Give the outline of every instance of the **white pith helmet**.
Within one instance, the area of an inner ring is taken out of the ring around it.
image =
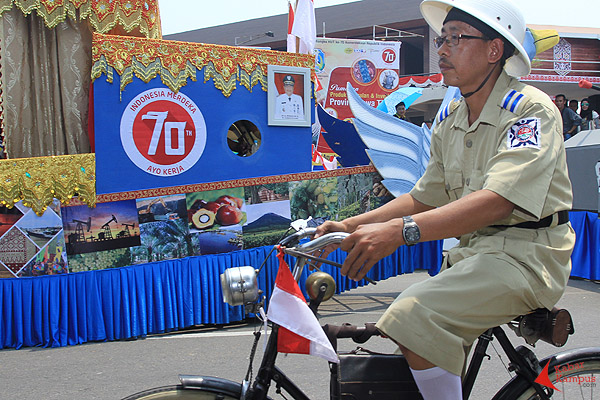
[[[437,34],[441,34],[443,23],[449,11],[453,8],[457,8],[478,19],[496,31],[503,37],[515,46],[515,54],[507,59],[504,68],[509,75],[516,77],[526,76],[530,73],[531,65],[528,55],[522,44],[525,38],[526,26],[522,12],[509,0],[424,0],[420,5],[421,12],[426,21]]]

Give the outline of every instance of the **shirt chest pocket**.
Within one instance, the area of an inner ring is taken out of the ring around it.
[[[456,200],[478,190],[481,190],[483,186],[483,175],[478,171],[473,171],[471,175],[467,177],[464,176],[462,171],[458,170],[446,170],[445,175],[445,185],[446,191],[451,201]]]
[[[463,192],[464,182],[462,172],[463,171],[457,170],[446,169],[445,174],[445,188],[451,202],[461,197]]]
[[[478,171],[473,171],[471,176],[465,178],[463,196],[468,194],[483,189],[483,175]]]

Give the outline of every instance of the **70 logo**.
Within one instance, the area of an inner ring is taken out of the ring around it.
[[[181,122],[165,122],[168,115],[168,111],[161,112],[151,111],[141,116],[142,120],[156,120],[148,150],[148,155],[156,155],[157,148],[164,129],[165,137],[165,155],[185,155],[185,136],[193,136],[193,131],[185,129],[187,123],[185,121]],[[173,131],[176,130],[177,143],[177,147],[173,147]]]
[[[388,49],[383,50],[382,54],[382,58],[385,63],[393,63],[396,59],[396,52],[393,50],[388,48]]]

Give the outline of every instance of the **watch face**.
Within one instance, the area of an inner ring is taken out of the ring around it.
[[[411,243],[418,242],[420,239],[420,232],[418,227],[416,226],[408,226],[405,231],[406,241]]]

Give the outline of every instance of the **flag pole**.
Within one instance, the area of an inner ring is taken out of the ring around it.
[[[300,37],[296,36],[295,39],[296,43],[295,48],[295,53],[299,53],[300,45]],[[294,9],[297,10],[298,2],[298,0],[296,0]]]

